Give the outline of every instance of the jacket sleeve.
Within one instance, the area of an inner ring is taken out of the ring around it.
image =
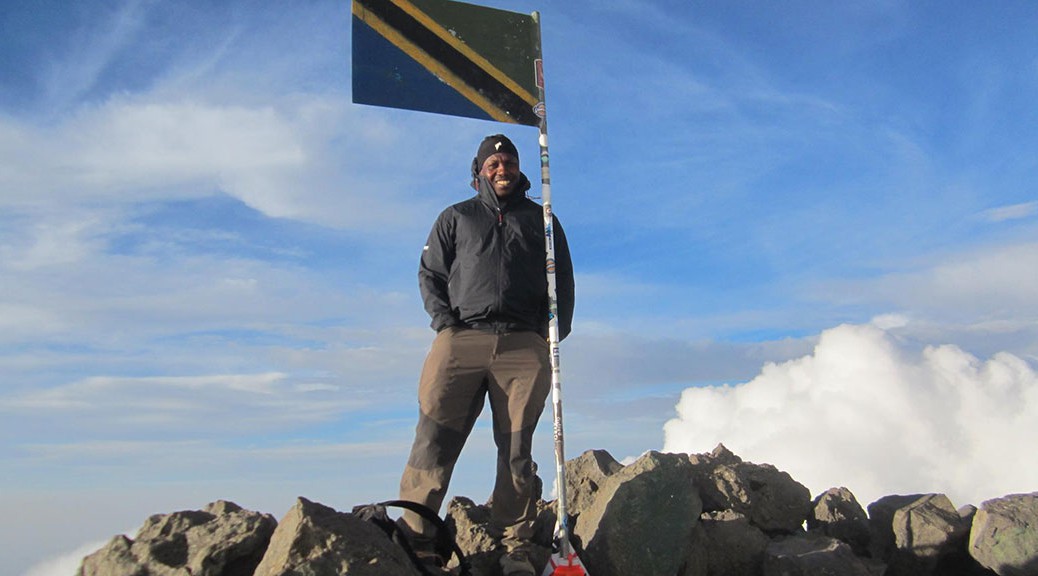
[[[462,324],[453,311],[450,303],[448,283],[450,270],[455,254],[453,222],[449,209],[442,212],[434,224],[422,253],[418,274],[419,286],[425,308],[432,320],[430,326],[438,332],[447,327]]]
[[[553,216],[554,242],[556,265],[556,292],[559,320],[559,333],[560,341],[571,333],[573,315],[575,303],[575,290],[574,273],[566,236],[559,220]]]

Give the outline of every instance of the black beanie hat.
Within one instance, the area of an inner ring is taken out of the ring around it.
[[[501,134],[497,134],[485,137],[479,147],[476,156],[473,161],[472,168],[472,174],[473,178],[477,177],[486,159],[497,153],[507,153],[513,155],[518,161],[519,157],[517,149],[511,141],[505,136]]]

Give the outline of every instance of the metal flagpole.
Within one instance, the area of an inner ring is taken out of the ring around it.
[[[572,547],[567,504],[562,407],[561,389],[557,289],[548,143],[547,120],[539,12],[533,12],[536,54],[535,63],[536,84],[538,89],[538,102],[534,110],[539,118],[539,140],[541,171],[541,191],[544,219],[546,251],[546,269],[549,303],[549,342],[552,377],[553,432],[558,496],[557,501],[557,520],[555,536],[555,550],[542,576],[589,576]]]

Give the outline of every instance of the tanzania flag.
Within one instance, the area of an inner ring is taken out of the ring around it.
[[[537,25],[532,16],[448,0],[353,0],[352,13],[353,102],[537,126],[540,120],[534,109],[538,103],[536,64],[540,54]]]

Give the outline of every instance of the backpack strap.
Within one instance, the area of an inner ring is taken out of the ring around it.
[[[386,507],[380,504],[368,504],[353,507],[352,513],[362,520],[372,523],[382,530],[390,540],[400,546],[412,563],[423,576],[432,576],[425,568],[401,528],[387,514]]]
[[[395,507],[412,511],[435,526],[437,530],[436,541],[444,548],[449,550],[459,559],[459,576],[471,576],[471,567],[466,557],[457,544],[446,523],[435,511],[424,505],[416,502],[405,500],[387,500],[377,504],[384,507]]]

